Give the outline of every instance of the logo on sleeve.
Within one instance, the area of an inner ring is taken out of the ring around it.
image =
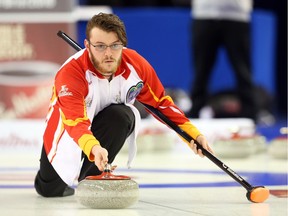
[[[127,93],[126,98],[126,102],[128,103],[130,102],[137,97],[137,96],[141,91],[144,85],[142,81],[139,82],[135,85],[130,87],[130,88]]]
[[[61,90],[59,92],[58,97],[67,96],[73,96],[72,92],[70,92],[68,88],[67,89],[66,85],[62,85],[61,88]]]

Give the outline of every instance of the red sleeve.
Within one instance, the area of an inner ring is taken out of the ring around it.
[[[83,133],[91,133],[88,129],[90,123],[87,117],[85,106],[85,98],[88,93],[88,86],[87,82],[85,78],[85,74],[80,67],[79,69],[76,62],[73,62],[68,65],[63,67],[59,72],[56,77],[55,82],[56,94],[58,97],[58,103],[64,124],[67,131],[72,138],[77,142]]]

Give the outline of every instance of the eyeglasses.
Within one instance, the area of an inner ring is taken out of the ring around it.
[[[105,51],[108,47],[112,50],[115,51],[119,50],[123,48],[123,44],[119,43],[115,43],[110,45],[102,44],[97,44],[95,45],[93,44],[89,41],[88,41],[90,45],[92,45],[95,49],[97,51],[101,52]]]

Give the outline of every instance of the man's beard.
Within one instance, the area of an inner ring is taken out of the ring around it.
[[[90,52],[91,56],[91,60],[93,65],[97,71],[101,73],[102,75],[106,76],[110,76],[116,72],[121,62],[121,58],[122,54],[120,57],[117,62],[117,63],[114,67],[109,70],[107,70],[103,67],[102,67],[100,62],[96,59],[92,52]],[[108,58],[103,61],[107,60],[111,60],[115,62],[116,60],[112,58]]]

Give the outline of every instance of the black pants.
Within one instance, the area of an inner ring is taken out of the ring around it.
[[[91,130],[94,136],[99,140],[102,147],[108,151],[108,157],[109,163],[112,163],[118,153],[122,147],[126,139],[132,132],[134,128],[135,124],[135,118],[132,110],[128,107],[122,104],[113,104],[104,109],[95,116],[92,123]],[[45,197],[49,197],[62,196],[63,193],[67,185],[59,176],[49,162],[45,151],[43,146],[40,161],[40,169],[36,176],[34,185],[37,192],[41,195]],[[84,180],[86,176],[93,175],[97,175],[102,174],[95,165],[94,162],[90,162],[87,157],[87,156],[83,154],[84,161],[81,169],[78,181]]]
[[[228,56],[236,76],[238,94],[243,105],[247,107],[248,110],[243,110],[246,116],[244,117],[250,117],[254,119],[257,111],[257,105],[255,101],[255,88],[252,81],[250,44],[250,23],[224,20],[199,20],[195,19],[192,23],[192,31],[193,37],[192,46],[194,61],[195,75],[190,94],[193,104],[192,108],[188,116],[198,118],[200,109],[205,106],[208,99],[208,85],[210,80],[211,74],[217,55],[219,49],[222,45],[226,49]],[[220,80],[225,79],[225,77],[219,77]]]

